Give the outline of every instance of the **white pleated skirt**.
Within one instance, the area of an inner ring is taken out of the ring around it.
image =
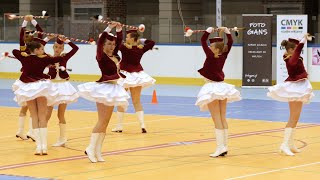
[[[304,80],[297,81],[291,82],[293,81],[286,81],[286,82],[275,85],[269,88],[269,92],[267,93],[267,97],[268,96],[275,100],[283,102],[298,101],[300,101],[304,103],[304,104],[308,104],[314,95],[311,83],[308,79],[302,79]]]
[[[198,94],[197,99],[195,105],[199,106],[200,110],[203,111],[207,111],[208,109],[208,104],[215,100],[223,100],[227,99],[228,104],[229,103],[241,100],[241,96],[239,91],[234,87],[236,86],[223,82],[215,82],[212,81],[208,82],[203,86]]]
[[[126,76],[126,78],[123,78],[118,80],[118,84],[119,84],[125,88],[135,87],[142,86],[142,88],[150,87],[151,86],[155,84],[156,80],[152,78],[152,77],[143,71],[137,72],[132,72],[132,73],[125,71],[121,70],[120,72]]]
[[[57,97],[58,93],[57,89],[53,87],[51,82],[49,81],[51,80],[40,80],[38,81],[29,83],[25,83],[21,81],[19,82],[16,81],[13,86],[15,96],[14,100],[21,106],[26,106],[26,102],[32,100],[33,100],[39,97],[46,97],[48,103],[52,101]]]
[[[78,90],[78,92],[80,96],[90,101],[101,103],[102,103],[108,106],[120,106],[124,108],[126,110],[128,106],[128,100],[130,97],[126,90],[120,85],[119,84],[107,83],[101,82],[103,83],[93,82],[89,82],[82,84],[78,85],[79,92]]]
[[[52,88],[56,89],[58,92],[58,96],[57,94],[56,98],[49,102],[48,103],[49,106],[53,106],[61,104],[68,104],[76,102],[79,97],[79,96],[76,89],[72,86],[70,82],[68,81],[54,82],[53,80],[52,84]]]

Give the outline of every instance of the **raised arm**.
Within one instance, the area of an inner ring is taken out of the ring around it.
[[[20,49],[21,51],[25,51],[26,50],[26,46],[24,40],[24,38],[26,27],[28,23],[28,21],[26,20],[24,20],[21,27],[20,32],[20,39],[19,37]]]
[[[43,39],[35,38],[38,39],[40,43],[44,46],[52,39],[56,36],[52,35],[48,35]]]
[[[303,48],[306,41],[306,37],[303,37],[302,39],[295,49],[293,55],[292,55],[290,59],[289,57],[289,65],[293,66],[297,64],[299,60],[300,56],[301,53]]]
[[[108,37],[110,32],[111,32],[112,28],[113,28],[119,23],[115,22],[112,22],[112,23],[108,25],[108,26],[101,35],[98,40],[97,51],[96,59],[99,60],[101,60],[103,53],[103,47],[107,37]]]
[[[16,49],[15,48],[12,52],[15,57],[20,61],[23,59],[23,56],[21,55],[21,51],[20,51]]]
[[[116,46],[113,52],[114,55],[119,55],[116,53],[118,53],[120,46],[122,43],[123,38],[122,27],[121,25],[117,25],[116,29],[117,37],[116,42]]]
[[[145,52],[152,49],[154,47],[155,43],[155,42],[151,40],[141,39],[140,38],[141,43],[144,43],[143,51]]]
[[[97,47],[96,58],[97,60],[101,60],[103,53],[103,47],[108,34],[108,26],[101,35],[98,40]]]
[[[228,48],[226,52],[225,53],[225,54],[229,54],[230,51],[232,47],[233,41],[232,36],[229,29],[227,28],[225,28],[224,31],[226,34],[228,40],[227,45]]]
[[[206,33],[205,31],[201,38],[201,44],[204,51],[207,57],[211,55],[213,55],[213,53],[209,47],[208,48],[207,40],[210,34],[211,32],[212,34],[213,29],[214,28],[211,27],[207,28]]]
[[[31,22],[36,29],[37,31],[42,32],[43,32],[43,30],[39,25],[36,20],[32,18]],[[38,33],[38,38],[43,39],[43,34]]]
[[[64,56],[67,61],[78,51],[79,47],[69,40],[65,40],[65,43],[68,43],[72,48],[73,49]]]

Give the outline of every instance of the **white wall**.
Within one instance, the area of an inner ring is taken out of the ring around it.
[[[201,68],[205,59],[205,55],[201,46],[155,45],[160,49],[150,51],[145,54],[142,59],[142,64],[146,72],[152,76],[163,77],[177,77],[200,78],[199,73],[196,71]],[[67,67],[73,69],[72,74],[91,74],[98,75],[100,72],[95,57],[96,46],[80,44],[79,47],[79,51],[70,60]],[[233,46],[226,63],[224,70],[227,79],[242,79],[242,46]],[[0,61],[0,72],[19,72],[21,65],[19,61],[9,58]],[[312,66],[312,48],[308,48],[308,69],[309,77],[312,82],[320,81],[320,66]],[[0,52],[12,52],[13,49],[19,47],[19,44],[9,43],[0,43]],[[275,61],[276,55],[276,49],[274,46],[272,55],[273,63],[273,80],[276,80],[276,65]],[[50,54],[53,54],[52,47],[53,44],[49,44],[45,46],[45,51]],[[70,46],[66,45],[65,50],[66,52],[70,50]]]

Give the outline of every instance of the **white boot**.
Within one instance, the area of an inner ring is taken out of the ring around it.
[[[66,142],[67,142],[66,133],[66,124],[59,123],[61,124],[59,124],[60,130],[60,135],[56,143],[51,146],[55,147],[64,147]]]
[[[32,119],[30,116],[29,123],[29,130],[26,135],[29,140],[30,137],[31,140],[35,142],[35,137],[33,131],[32,123]]]
[[[216,151],[212,154],[210,154],[210,157],[214,157],[223,156],[227,153],[227,150],[224,144],[224,137],[225,139],[224,133],[224,129],[215,129],[216,139],[216,145],[217,143]]]
[[[228,152],[228,129],[224,129],[224,145],[226,149],[226,155]]]
[[[300,153],[301,151],[301,150],[297,148],[294,144],[294,137],[296,130],[295,128],[292,128],[292,133],[289,140],[289,144],[290,150],[294,153]]]
[[[124,112],[121,112],[117,111],[117,122],[118,120],[116,127],[112,129],[112,132],[117,132],[121,133],[123,130],[123,129],[122,125],[124,116]]]
[[[93,163],[97,162],[97,160],[95,156],[95,151],[97,143],[99,136],[100,133],[92,133],[91,136],[89,146],[85,149],[85,153],[88,157],[91,162]]]
[[[37,155],[41,155],[42,153],[42,149],[41,138],[40,129],[38,128],[34,129],[33,130],[35,136],[36,144],[36,150],[34,154]]]
[[[139,111],[137,112],[136,112],[138,119],[139,120],[142,131],[142,133],[147,133],[146,128],[145,130],[144,116],[144,111]]]
[[[290,149],[289,144],[289,140],[292,133],[292,130],[294,129],[290,128],[285,128],[284,133],[284,138],[283,142],[280,147],[280,154],[281,152],[289,156],[294,156],[294,152],[293,154],[292,151]]]
[[[103,142],[105,138],[106,133],[100,133],[99,137],[97,141],[95,152],[96,152],[96,157],[98,162],[105,162],[105,160],[103,158],[101,153]]]
[[[25,140],[29,139],[24,135],[24,126],[25,118],[27,117],[23,116],[21,117],[19,117],[18,122],[18,130],[16,134],[17,139],[18,138],[22,138],[20,139]]]
[[[42,144],[41,148],[42,146],[42,155],[46,155],[48,154],[47,141],[47,128],[40,128],[41,146]]]

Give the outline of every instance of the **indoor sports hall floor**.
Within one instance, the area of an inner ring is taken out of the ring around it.
[[[65,147],[56,148],[49,146],[49,156],[34,156],[35,144],[31,140],[25,141],[15,138],[19,108],[13,100],[11,86],[14,80],[0,80],[0,179],[12,180],[31,179],[106,179],[125,180],[142,179],[163,180],[172,179],[176,180],[197,179],[201,180],[208,179],[212,180],[229,179],[285,179],[296,180],[301,179],[316,180],[320,179],[320,96],[319,91],[315,91],[316,96],[310,104],[304,106],[295,141],[302,152],[293,157],[285,156],[278,153],[279,146],[282,141],[283,129],[288,118],[288,104],[274,101],[266,96],[267,89],[240,89],[243,99],[242,101],[229,104],[227,110],[227,116],[229,124],[229,155],[223,158],[210,158],[209,154],[215,151],[215,139],[213,123],[208,112],[202,112],[194,105],[200,86],[185,86],[159,85],[143,90],[142,102],[144,107],[148,134],[142,134],[131,104],[125,118],[124,133],[112,133],[111,129],[117,120],[114,113],[108,128],[106,139],[103,146],[104,163],[91,163],[83,152],[89,141],[89,136],[97,118],[94,103],[81,99],[76,103],[69,106],[66,115],[68,130],[68,142]],[[58,120],[54,114],[48,125],[49,131],[48,145],[54,144],[58,136]],[[157,90],[158,104],[151,103],[153,89]],[[24,129],[28,130],[28,122]],[[80,83],[72,83],[76,85]]]

